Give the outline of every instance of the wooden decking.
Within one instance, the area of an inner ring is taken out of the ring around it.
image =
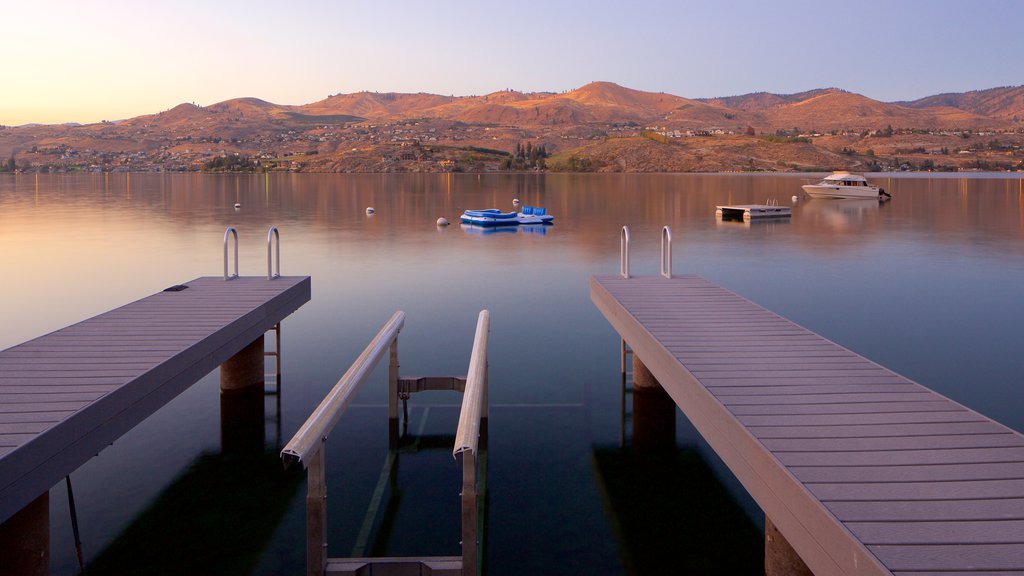
[[[206,374],[242,349],[310,299],[310,277],[279,277],[275,279],[244,277],[227,280],[206,277],[187,282],[184,290],[162,292],[25,343],[0,352],[0,518],[2,522]]]
[[[720,205],[716,207],[716,216],[720,218],[731,219],[729,218],[749,220],[753,219],[776,218],[787,218],[792,216],[791,208],[787,206],[771,205]]]
[[[728,466],[815,574],[983,574],[1024,572],[1024,436],[697,276],[629,278],[605,276],[591,279],[591,299]]]

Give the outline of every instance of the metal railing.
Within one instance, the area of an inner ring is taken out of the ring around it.
[[[672,278],[672,236],[671,229],[667,225],[663,227],[661,237],[661,275],[667,278]]]
[[[280,233],[276,226],[272,226],[268,231],[267,238],[267,279],[272,280],[280,276]],[[276,240],[276,260],[272,261],[272,240]],[[276,262],[276,274],[273,269],[272,262]]]
[[[478,451],[478,443],[480,435],[480,423],[482,418],[487,418],[487,349],[489,329],[489,311],[484,310],[479,313],[473,347],[468,370],[453,454],[455,458],[461,453],[468,451],[474,454]]]
[[[239,271],[238,264],[239,258],[238,254],[239,250],[239,243],[237,230],[233,227],[228,227],[224,235],[224,248],[223,252],[224,258],[224,280],[227,281],[239,277]],[[228,250],[229,236],[234,236],[234,274],[229,276],[229,269]]]
[[[629,253],[630,235],[628,226],[623,226],[620,233],[620,275],[624,278],[629,278]]]
[[[396,311],[318,406],[281,452],[281,456],[286,467],[300,461],[306,468],[312,457],[316,456],[323,444],[359,388],[366,380],[385,353],[393,344],[404,325],[405,313],[401,311]]]
[[[324,575],[330,563],[332,573],[360,574],[371,565],[399,571],[429,565],[446,566],[444,573],[474,576],[481,570],[480,541],[480,469],[485,470],[486,443],[481,444],[481,437],[486,438],[488,412],[487,407],[488,392],[487,347],[489,328],[489,311],[483,310],[479,315],[469,369],[463,389],[463,399],[453,453],[454,458],[462,454],[462,558],[424,558],[348,559],[327,558],[327,542],[326,475],[323,449],[329,435],[359,389],[385,354],[389,354],[389,420],[397,421],[397,400],[399,393],[397,335],[404,326],[405,314],[399,311],[394,314],[368,345],[281,452],[281,458],[286,468],[295,463],[301,463],[307,469],[307,575]],[[445,389],[454,389],[456,384],[446,383]],[[428,381],[425,389],[435,389]],[[430,377],[416,380],[442,380]]]

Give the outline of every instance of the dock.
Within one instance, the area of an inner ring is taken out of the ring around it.
[[[311,298],[310,277],[232,277],[201,277],[0,352],[0,523],[7,521],[96,454],[218,366],[258,344],[259,376],[262,380],[263,336]]]
[[[792,553],[814,574],[980,574],[1024,572],[1024,436],[698,276],[628,277],[628,259],[622,275],[591,278],[591,300],[664,389],[766,514],[766,570],[772,550]]]
[[[716,206],[716,217],[727,220],[734,219],[741,219],[745,220],[771,218],[788,218],[792,216],[791,208],[787,206],[781,206],[774,204],[753,204],[749,205],[726,205]]]

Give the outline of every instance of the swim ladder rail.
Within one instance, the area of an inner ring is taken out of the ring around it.
[[[267,279],[270,280],[280,277],[280,233],[276,226],[271,226],[267,235]],[[272,240],[276,240],[275,246],[276,248],[276,274],[272,265]]]
[[[623,225],[620,234],[620,275],[624,278],[629,278],[629,256],[630,234],[628,226]]]
[[[670,227],[666,225],[663,227],[661,235],[661,275],[666,278],[672,278],[672,233]]]
[[[237,230],[233,227],[228,227],[224,234],[224,280],[226,281],[239,277],[239,242]],[[228,243],[231,235],[234,239],[234,274],[229,276]]]

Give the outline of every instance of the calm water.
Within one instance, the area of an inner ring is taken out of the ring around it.
[[[91,573],[126,572],[148,558],[144,572],[301,573],[304,565],[304,477],[280,472],[274,455],[392,313],[399,308],[409,315],[399,343],[403,374],[465,374],[478,310],[492,310],[486,563],[490,574],[614,574],[649,571],[666,548],[683,568],[708,573],[758,573],[761,514],[680,415],[677,422],[678,455],[654,460],[620,447],[618,338],[589,301],[588,276],[618,271],[618,227],[632,227],[634,273],[656,274],[660,226],[674,228],[675,272],[700,274],[855,351],[1018,430],[1024,430],[1020,323],[1024,313],[1024,190],[1019,176],[940,177],[874,175],[895,198],[891,203],[809,200],[796,203],[791,221],[747,224],[715,221],[715,204],[788,201],[808,177],[764,175],[329,175],[215,176],[184,175],[4,175],[0,180],[0,267],[3,271],[1,349],[198,276],[220,274],[223,229],[235,225],[241,236],[241,273],[264,273],[266,228],[281,228],[283,273],[313,276],[313,300],[284,322],[283,392],[279,408],[267,398],[266,457],[239,460],[222,452],[217,372],[212,373],[72,474],[84,549]],[[459,470],[446,447],[458,419],[458,394],[419,394],[410,402],[410,430],[420,441],[401,452],[379,516],[359,539],[387,452],[386,370],[380,369],[332,435],[327,456],[331,556],[347,556],[359,544],[371,555],[456,555],[459,550]],[[512,198],[547,207],[557,220],[550,228],[481,234],[458,226],[436,229],[438,216],[454,221],[464,208],[511,207]],[[51,490],[52,564],[59,574],[77,571],[64,486]]]

